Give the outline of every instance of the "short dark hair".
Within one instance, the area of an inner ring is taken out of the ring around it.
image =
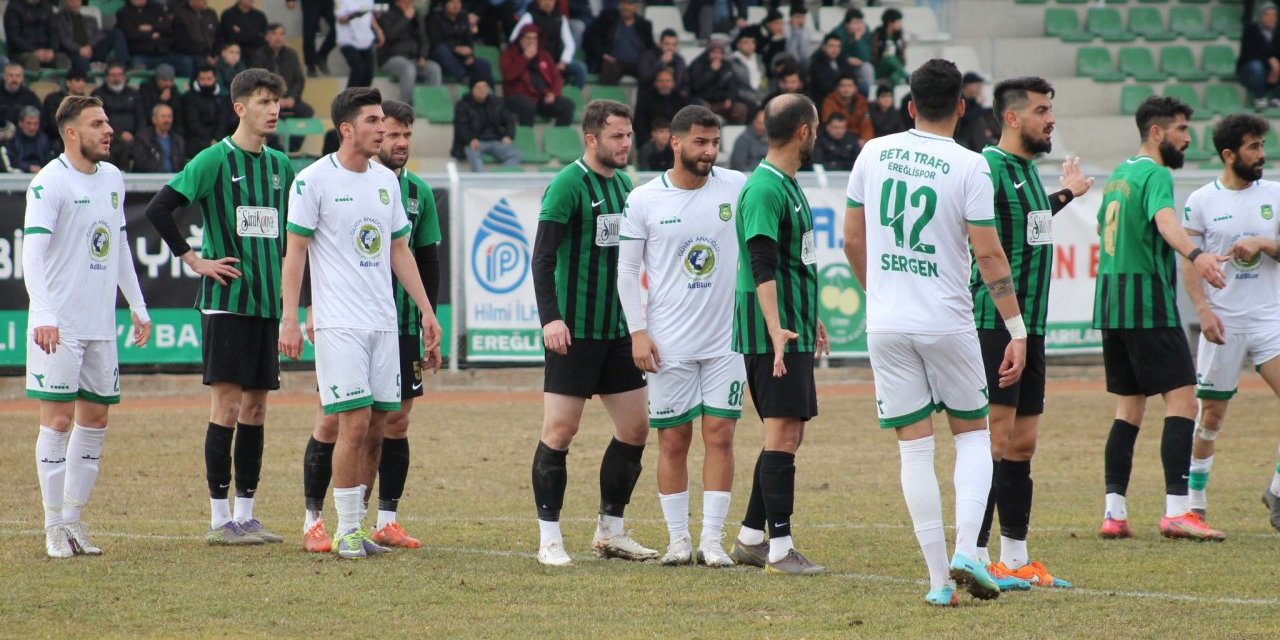
[[[667,28],[662,31],[659,36],[659,40],[669,37],[674,37],[678,39],[680,37],[675,30],[670,28]]]
[[[198,76],[203,73],[216,73],[214,67],[203,62],[198,66],[196,67],[194,73],[193,77]]]
[[[60,135],[62,135],[66,125],[71,121],[77,119],[84,110],[95,107],[101,108],[103,104],[101,100],[94,96],[85,96],[69,95],[62,100],[55,114],[55,121]]]
[[[280,75],[261,68],[249,68],[235,75],[230,84],[230,95],[232,102],[239,102],[252,96],[260,89],[264,89],[277,98],[281,97],[285,94],[286,88],[285,82]]]
[[[284,24],[277,22],[268,23],[266,28],[266,32],[269,33],[273,32],[279,29],[284,29]]]
[[[632,110],[625,104],[611,100],[592,100],[585,107],[581,125],[583,133],[587,135],[598,135],[606,125],[608,118],[612,116],[633,120]]]
[[[846,24],[854,19],[864,19],[864,14],[859,7],[851,7],[845,12],[842,24]]]
[[[1029,93],[1038,93],[1053,98],[1055,94],[1053,86],[1044,78],[1033,76],[1024,76],[1005,80],[997,84],[994,90],[994,113],[998,121],[1002,121],[1004,112],[1012,110],[1019,110],[1025,106],[1029,98]]]
[[[787,145],[803,125],[813,125],[815,118],[816,108],[812,100],[802,94],[781,94],[769,100],[764,106],[766,135],[771,146]]]
[[[848,121],[847,117],[844,113],[836,111],[829,115],[824,123],[824,125],[834,121]]]
[[[385,117],[393,119],[411,128],[414,124],[415,120],[415,113],[413,107],[403,102],[392,100],[387,100],[382,102],[382,106]]]
[[[1264,139],[1271,127],[1267,120],[1257,115],[1246,113],[1239,113],[1226,116],[1213,129],[1213,142],[1218,155],[1221,158],[1224,151],[1229,150],[1238,153],[1246,135],[1253,135]]]
[[[925,62],[910,75],[911,98],[919,118],[926,121],[945,121],[954,114],[962,92],[962,76],[955,64],[945,59],[935,58]]]
[[[695,126],[720,129],[721,125],[720,118],[713,112],[704,106],[696,105],[688,105],[679,110],[672,119],[671,124],[672,134],[678,136],[688,133]]]
[[[877,86],[876,95],[877,97],[888,94],[892,96],[894,89],[887,85],[881,84]]]
[[[334,126],[338,128],[343,123],[351,123],[364,106],[381,105],[382,99],[380,91],[373,87],[352,87],[344,90],[336,95],[331,104],[331,115]]]
[[[111,62],[107,67],[107,71],[109,72],[113,69],[118,68],[123,71],[127,71],[127,67],[123,64],[118,62]]]
[[[235,41],[229,40],[223,43],[218,51],[224,51],[231,47],[231,46],[235,46],[239,47],[239,43]]]
[[[895,8],[888,8],[882,14],[882,24],[887,25],[893,22],[898,21],[903,19],[903,13],[899,10]]]
[[[1135,117],[1142,141],[1146,141],[1152,125],[1167,127],[1179,114],[1190,120],[1194,110],[1188,105],[1173,97],[1153,95],[1144,100],[1138,108]]]
[[[672,121],[664,117],[654,117],[651,123],[651,131],[666,129],[671,129],[672,125]]]
[[[829,41],[834,40],[840,42],[842,42],[840,37],[833,32],[829,33],[823,38],[822,43],[824,45]]]

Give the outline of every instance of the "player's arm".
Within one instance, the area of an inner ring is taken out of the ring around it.
[[[543,328],[543,338],[546,348],[562,355],[566,354],[571,342],[570,333],[559,311],[555,280],[555,274],[558,248],[565,236],[568,227],[564,223],[548,220],[540,220],[537,229],[532,260],[532,270],[536,301],[540,318]]]
[[[776,273],[779,256],[778,245],[774,239],[765,235],[757,235],[748,239],[747,243],[753,279],[756,285],[757,304],[765,321],[774,352],[773,374],[775,378],[787,374],[783,358],[787,343],[798,338],[798,333],[781,326],[777,302],[777,292]]]
[[[134,265],[133,258],[125,229],[121,228],[120,232],[118,280],[118,287],[130,308],[133,325],[133,335],[134,343],[140,347],[145,346],[149,340],[152,325]]]
[[[238,258],[228,256],[214,260],[206,260],[194,252],[179,229],[173,215],[176,210],[187,205],[189,200],[171,186],[167,185],[149,202],[144,214],[161,236],[172,253],[179,258],[191,269],[202,276],[211,278],[225,286],[228,281],[239,277],[240,273],[232,264],[239,262]]]
[[[34,342],[46,353],[55,353],[60,339],[55,308],[49,289],[46,259],[52,240],[52,234],[57,231],[58,225],[60,200],[56,185],[44,185],[33,183],[27,188],[22,259],[24,282],[30,301],[30,323]]]
[[[970,224],[968,230],[977,266],[994,304],[999,312],[1011,337],[999,370],[999,384],[1002,389],[1019,381],[1024,366],[1027,330],[1019,308],[1010,267],[995,226]]]
[[[286,253],[282,262],[281,275],[282,313],[279,343],[279,351],[287,357],[297,360],[301,358],[302,348],[302,335],[298,320],[298,313],[301,287],[307,260],[307,253],[311,235],[309,231],[295,226],[291,223],[286,236]]]
[[[1260,252],[1273,259],[1279,259],[1277,239],[1263,236],[1247,236],[1241,238],[1234,243],[1228,252],[1230,256],[1245,262],[1252,261]]]
[[[1225,344],[1225,328],[1210,306],[1204,288],[1204,282],[1192,262],[1186,260],[1182,267],[1183,282],[1189,298],[1198,314],[1201,334],[1209,341],[1216,344]],[[1203,234],[1196,230],[1186,228],[1186,233],[1193,244],[1199,249],[1203,247]]]
[[[632,340],[633,360],[637,368],[649,372],[656,372],[660,363],[660,356],[657,348],[647,332],[647,324],[641,299],[641,287],[640,280],[646,242],[644,238],[625,235],[625,228],[619,246],[617,288],[620,301]]]
[[[1055,215],[1067,206],[1072,200],[1081,196],[1088,192],[1095,182],[1094,178],[1084,176],[1080,168],[1079,157],[1068,156],[1063,162],[1063,171],[1060,181],[1061,190],[1049,195],[1051,206],[1051,212]]]
[[[846,209],[844,227],[844,252],[857,280],[865,292],[867,284],[866,243],[866,232],[865,209],[862,205],[850,199]]]
[[[415,249],[413,254],[418,273],[425,289],[426,297],[433,312],[437,310],[441,287],[439,247],[437,242]]]
[[[1172,207],[1164,207],[1157,211],[1154,217],[1158,232],[1175,251],[1189,260],[1201,278],[1210,285],[1219,289],[1226,286],[1225,276],[1218,263],[1228,260],[1228,256],[1220,256],[1206,252],[1195,246],[1180,222]]]
[[[391,266],[393,273],[422,313],[422,327],[425,351],[431,352],[439,348],[442,331],[428,298],[413,252],[409,247],[407,236],[394,237],[391,249]],[[408,233],[407,225],[403,232]]]

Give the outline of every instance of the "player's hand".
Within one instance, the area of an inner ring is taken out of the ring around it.
[[[435,348],[426,352],[423,364],[424,369],[429,370],[437,374],[442,365],[442,358],[440,346],[438,344]]]
[[[1006,388],[1018,382],[1023,372],[1026,362],[1026,339],[1011,339],[1005,350],[1005,354],[999,370],[999,388]]]
[[[426,351],[438,350],[442,340],[442,329],[438,321],[434,315],[424,314],[423,320],[421,326],[421,331],[424,349]]]
[[[152,328],[152,322],[148,320],[144,322],[140,318],[137,313],[131,313],[134,331],[133,336],[134,344],[138,347],[143,347],[148,343]]]
[[[774,354],[773,372],[773,376],[777,378],[783,377],[786,373],[786,369],[783,357],[788,342],[798,339],[798,334],[790,330],[779,327],[780,328],[770,330],[769,332]]]
[[[1261,236],[1249,236],[1237,240],[1229,249],[1228,254],[1232,257],[1245,262],[1251,261],[1256,257],[1258,253],[1274,248],[1275,244]]]
[[[638,369],[651,373],[657,373],[661,361],[657,347],[646,331],[642,330],[631,334],[633,362]]]
[[[816,353],[819,355],[830,355],[830,344],[828,335],[823,322],[819,319],[817,326],[816,343],[815,341]]]
[[[234,280],[240,276],[241,272],[231,265],[239,262],[238,258],[228,256],[214,260],[197,257],[188,265],[191,269],[202,276],[211,278],[220,284],[225,286],[228,280]]]
[[[1225,344],[1225,329],[1221,321],[1211,310],[1207,308],[1199,312],[1200,324],[1200,330],[1203,337],[1212,343],[1220,345]]]
[[[563,320],[555,320],[546,324],[543,328],[543,339],[545,347],[549,350],[561,355],[566,355],[568,349],[571,344],[571,338],[569,330]]]
[[[302,352],[302,333],[300,328],[296,319],[290,320],[286,318],[283,320],[278,341],[278,346],[280,353],[294,360],[300,360]]]
[[[1061,187],[1070,191],[1074,197],[1078,198],[1088,192],[1095,182],[1095,178],[1084,176],[1081,170],[1079,157],[1069,155],[1063,162],[1063,171],[1060,181]]]
[[[305,331],[308,341],[315,346],[315,333],[313,309],[312,307],[307,307],[306,312]]]
[[[1229,256],[1220,256],[1206,252],[1204,252],[1197,256],[1193,264],[1197,272],[1203,280],[1215,288],[1220,289],[1226,287],[1225,274],[1219,266],[1219,263],[1224,262],[1229,259]]]
[[[35,328],[33,337],[36,344],[47,354],[52,354],[56,352],[57,346],[60,340],[59,335],[59,331],[57,326],[41,326]]]

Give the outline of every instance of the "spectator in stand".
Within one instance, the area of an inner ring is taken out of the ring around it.
[[[758,92],[765,86],[765,69],[757,52],[757,36],[747,32],[739,34],[734,41],[734,50],[728,57],[735,67],[735,73],[742,78],[748,86]]]
[[[756,114],[750,125],[737,139],[732,150],[730,160],[730,168],[734,170],[749,173],[755,169],[766,155],[769,147],[764,122],[764,110],[760,109]]]
[[[1275,90],[1280,84],[1280,36],[1277,32],[1277,8],[1274,3],[1265,2],[1257,9],[1257,18],[1244,28],[1236,67],[1238,80],[1248,91],[1255,110],[1269,107],[1280,107],[1280,96],[1275,96]]]
[[[532,127],[535,113],[553,119],[556,126],[570,125],[575,109],[574,103],[561,95],[563,82],[555,60],[541,47],[539,30],[534,25],[526,25],[519,34],[519,38],[503,51],[500,62],[503,81],[503,91],[507,108],[514,113],[519,124]]]
[[[11,166],[27,173],[37,173],[53,156],[49,139],[46,133],[42,130],[40,122],[40,109],[28,105],[21,110],[17,129],[13,138],[8,145],[8,156]]]
[[[660,119],[669,122],[679,110],[690,104],[689,98],[676,85],[674,72],[670,67],[659,70],[652,85],[639,91],[636,98],[635,116],[633,122],[635,140],[646,140],[650,138],[650,127],[653,122]]]
[[[537,27],[543,40],[543,47],[558,63],[558,67],[566,82],[579,89],[584,88],[588,67],[582,62],[574,59],[576,48],[569,22],[557,6],[557,0],[534,0],[517,22],[509,38],[510,42],[514,42],[525,25],[531,24]]]
[[[786,30],[785,51],[798,61],[804,62],[810,58],[813,50],[812,41],[814,36],[809,29],[807,19],[808,11],[805,5],[801,4],[792,8]]]
[[[230,101],[218,83],[213,69],[207,65],[198,69],[189,89],[182,99],[182,115],[181,119],[184,124],[184,143],[185,151],[192,156],[217,142],[230,132],[234,115]]]
[[[0,125],[1,127],[5,121],[17,126],[22,108],[29,106],[40,108],[40,102],[35,93],[25,86],[25,78],[23,66],[19,63],[10,61],[4,68],[4,84],[3,89],[0,93],[0,115],[4,118]]]
[[[596,21],[591,24],[584,35],[583,47],[590,66],[600,74],[600,83],[606,85],[616,85],[623,75],[638,77],[640,62],[645,52],[657,48],[653,35],[652,23],[639,14],[636,0],[618,0],[617,8],[602,10]]]
[[[848,76],[856,79],[858,71],[841,55],[842,47],[839,37],[833,33],[826,35],[821,46],[813,55],[809,62],[809,82],[810,96],[816,104],[821,105],[828,95],[834,92],[841,78]]]
[[[474,53],[474,38],[477,28],[471,21],[467,14],[462,13],[462,0],[445,0],[442,6],[427,17],[428,40],[432,48],[430,58],[438,63],[445,73],[465,84],[470,84],[469,80],[475,78],[492,82],[492,72],[488,62],[477,58]]]
[[[396,76],[400,90],[400,101],[412,105],[414,89],[419,79],[429,85],[439,85],[443,83],[442,69],[438,63],[428,59],[430,50],[426,36],[425,26],[415,7],[413,0],[395,0],[394,5],[376,17],[385,39],[377,49],[379,67],[382,71]]]
[[[155,106],[163,104],[171,108],[171,121],[175,128],[180,129],[180,121],[176,120],[180,105],[181,97],[175,82],[175,72],[173,67],[167,64],[161,64],[156,67],[153,77],[143,82],[138,89],[141,101],[141,113],[146,114],[153,114]]]
[[[670,144],[671,134],[671,124],[669,120],[660,118],[651,122],[649,139],[644,142],[637,152],[637,164],[639,169],[643,171],[665,171],[674,167],[674,153]]]
[[[331,75],[327,63],[328,56],[336,46],[336,22],[334,12],[334,0],[302,0],[302,29],[303,55],[308,75],[315,77],[320,74]],[[317,51],[315,43],[322,21],[328,25],[321,47]],[[294,9],[299,0],[287,0],[287,8]]]
[[[892,86],[907,83],[909,78],[906,70],[906,43],[903,25],[903,14],[899,9],[891,8],[882,12],[882,24],[872,33],[872,60],[875,71],[875,78]]]
[[[518,9],[527,5],[530,0],[468,0],[468,12],[476,16],[477,36],[480,41],[490,46],[505,46],[508,34],[512,33],[517,17]]]
[[[558,0],[557,4],[568,17],[575,44],[581,48],[587,24],[591,23],[595,18],[590,0]]]
[[[750,112],[750,106],[740,98],[739,89],[747,85],[748,79],[736,77],[733,66],[726,58],[726,47],[723,40],[713,38],[702,53],[690,64],[690,95],[694,102],[702,104],[726,120],[727,124],[742,124],[746,122]]]
[[[49,0],[10,0],[4,14],[4,27],[8,57],[29,69],[54,68],[65,69],[70,66],[70,60],[66,54],[60,51],[55,25],[55,8]]]
[[[995,145],[999,138],[1000,126],[991,108],[984,105],[985,99],[983,94],[984,78],[979,74],[967,71],[962,78],[962,97],[965,103],[965,112],[958,121],[954,138],[956,142],[969,149],[980,153],[987,145]]]
[[[86,74],[82,71],[74,68],[69,70],[63,80],[63,87],[45,96],[41,109],[41,120],[43,128],[50,140],[55,152],[61,152],[61,139],[57,131],[56,112],[63,99],[69,95],[88,96],[90,90],[86,82]]]
[[[118,63],[112,63],[107,70],[104,83],[91,93],[103,102],[103,109],[114,132],[110,150],[112,163],[125,168],[136,133],[146,122],[143,114],[141,97],[138,91],[127,84],[124,65]]]
[[[851,170],[861,147],[858,137],[848,130],[848,121],[842,113],[837,112],[831,115],[825,122],[818,135],[813,152],[812,159],[815,164],[820,164],[828,171],[846,171]]]
[[[241,46],[233,42],[223,42],[218,61],[215,67],[215,73],[224,93],[229,91],[231,82],[236,75],[247,68],[243,60]]]
[[[202,65],[216,66],[221,46],[220,28],[217,14],[208,5],[208,0],[178,0],[179,3],[173,11],[173,52],[186,56],[191,60],[189,68],[197,68]]]
[[[189,77],[194,69],[190,58],[173,52],[173,22],[171,14],[159,0],[152,2],[145,0],[130,0],[116,13],[116,25],[124,37],[128,51],[130,64],[151,69],[162,63],[171,65],[179,76]]]
[[[878,137],[906,131],[907,129],[898,110],[894,105],[892,88],[882,85],[877,88],[876,100],[869,110],[869,117],[872,121],[874,137]]]
[[[845,126],[850,133],[858,137],[862,143],[875,137],[874,127],[869,115],[869,105],[864,96],[859,92],[852,72],[840,79],[835,89],[821,104],[820,115],[824,123],[837,113],[845,118]]]
[[[474,79],[468,94],[463,96],[455,106],[454,137],[452,156],[467,160],[473,172],[484,172],[484,156],[488,154],[507,166],[518,166],[522,159],[521,152],[512,144],[516,133],[516,116],[506,108],[502,99],[492,95],[491,89],[484,79]]]
[[[773,9],[766,16],[762,23],[744,28],[740,33],[745,33],[754,36],[757,46],[756,51],[763,63],[765,69],[769,69],[773,63],[775,57],[787,52],[786,29],[786,20],[780,11]]]
[[[359,87],[372,86],[375,70],[375,45],[385,40],[378,23],[374,19],[374,14],[378,9],[373,0],[337,0],[335,4],[336,34],[337,45],[349,68],[347,87]]]
[[[254,0],[238,0],[235,4],[225,10],[221,17],[221,36],[224,43],[233,42],[239,45],[243,59],[250,60],[265,44],[265,37],[268,27],[268,20],[265,13],[254,7]]]
[[[660,35],[657,50],[647,51],[641,60],[637,81],[639,86],[643,87],[652,86],[660,70],[666,68],[672,71],[677,92],[688,94],[688,73],[687,62],[679,52],[678,36],[674,30],[666,29]]]
[[[138,173],[175,173],[182,170],[188,159],[185,150],[185,141],[174,132],[174,112],[168,104],[158,103],[151,110],[151,124],[138,133],[133,146],[132,161],[132,171]]]
[[[772,98],[785,93],[804,93],[805,88],[803,79],[797,66],[793,65],[786,65],[775,70],[776,78],[775,88],[757,105],[761,108],[771,100]]]
[[[682,18],[684,29],[689,32],[697,34],[699,41],[708,41],[713,33],[729,33],[741,30],[747,26],[748,4],[747,0],[690,0],[686,6]]]
[[[875,68],[872,62],[872,36],[866,25],[862,11],[856,7],[851,7],[846,11],[843,23],[829,33],[839,38],[841,43],[841,55],[848,64],[857,70],[857,82],[862,93],[866,96],[875,82]]]
[[[124,38],[120,30],[103,31],[96,19],[85,17],[82,12],[83,0],[62,0],[62,9],[54,16],[53,25],[58,49],[69,57],[72,67],[87,73],[92,63],[105,63],[111,54],[118,62],[127,63],[128,59],[127,47],[124,42]]]
[[[280,119],[293,117],[308,118],[314,116],[314,109],[301,99],[305,88],[306,78],[297,53],[285,45],[286,30],[284,26],[274,22],[268,26],[264,48],[260,50],[251,62],[253,67],[266,69],[280,75],[285,83],[285,93],[280,100]]]

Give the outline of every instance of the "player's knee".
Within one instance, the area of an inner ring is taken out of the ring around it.
[[[69,413],[58,413],[58,414],[42,419],[42,425],[58,432],[67,432],[71,427],[73,416]]]
[[[560,420],[548,419],[544,421],[541,440],[550,447],[557,450],[563,450],[568,448],[577,432],[578,425],[572,422]]]
[[[397,412],[388,416],[384,430],[383,437],[387,438],[400,439],[407,437],[409,422],[408,414]]]
[[[237,419],[241,424],[258,425],[264,424],[266,416],[266,405],[264,401],[250,401],[240,403]]]
[[[712,425],[705,426],[703,430],[703,435],[704,445],[709,451],[714,449],[721,452],[726,451],[732,452],[736,422],[731,420],[724,420]]]
[[[338,433],[338,419],[336,415],[322,415],[317,418],[317,420],[313,429],[313,437],[320,442],[332,443],[336,440]]]
[[[677,428],[660,430],[658,437],[660,447],[660,455],[665,458],[685,459],[691,444],[692,434],[688,429]]]
[[[994,433],[992,433],[991,444],[991,455],[993,460],[1000,460],[1004,459],[1009,451],[1008,440],[1004,438],[997,438]]]
[[[212,421],[220,425],[227,427],[233,427],[239,419],[241,406],[238,400],[228,400],[215,406],[212,412]]]

